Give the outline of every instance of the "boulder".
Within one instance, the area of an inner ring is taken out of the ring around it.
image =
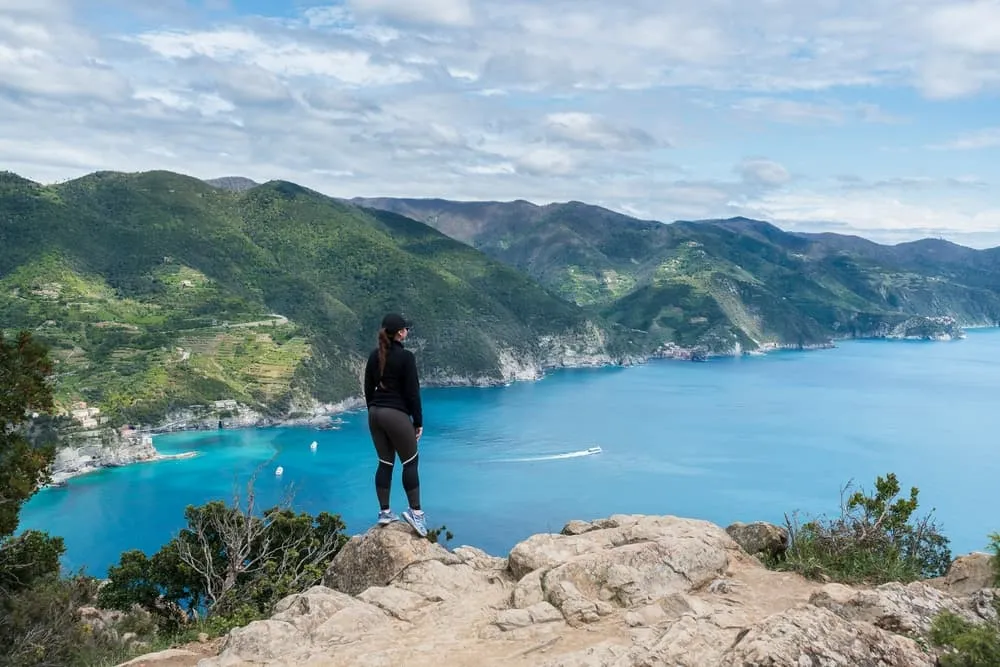
[[[936,615],[943,611],[950,611],[971,622],[981,622],[981,618],[977,615],[968,601],[963,602],[936,589],[923,582],[914,582],[907,585],[899,583],[888,583],[872,589],[856,590],[840,584],[828,584],[809,598],[812,604],[825,608],[850,621],[862,621],[895,633],[911,635],[928,633]]]
[[[330,564],[323,579],[323,585],[350,595],[357,595],[372,586],[386,586],[408,567],[416,563],[427,561],[437,561],[447,564],[458,564],[463,562],[460,558],[443,547],[415,535],[412,529],[403,522],[396,522],[385,525],[373,527],[363,534],[353,536],[341,550]]]
[[[709,584],[725,572],[729,564],[729,554],[738,548],[725,532],[706,522],[670,517],[638,517],[621,515],[585,526],[571,523],[558,535],[536,535],[514,546],[508,559],[508,568],[518,580],[511,599],[514,608],[526,609],[545,601],[559,610],[570,625],[593,623],[613,613],[616,608],[635,608],[678,593],[684,593]],[[524,615],[512,615],[519,620]]]
[[[996,578],[997,574],[994,561],[995,557],[985,553],[978,552],[955,558],[944,576],[930,580],[929,583],[940,589],[954,594],[965,595],[971,594],[983,589],[993,588],[1000,585]]]
[[[725,652],[718,663],[718,667],[744,667],[750,665],[766,665],[770,667],[800,667],[804,665],[830,667],[933,667],[936,663],[935,657],[925,651],[912,639],[888,632],[867,623],[848,621],[827,609],[808,604],[801,604],[756,623],[740,634],[735,645]]]
[[[765,522],[755,522],[747,524],[737,521],[726,528],[726,533],[749,555],[771,559],[780,557],[786,552],[789,544],[789,537],[787,529]]]

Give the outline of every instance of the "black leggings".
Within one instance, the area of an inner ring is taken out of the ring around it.
[[[369,428],[379,461],[375,476],[375,487],[381,509],[386,511],[390,506],[390,493],[394,463],[397,454],[403,465],[402,480],[410,508],[420,510],[417,442],[415,429],[408,415],[395,408],[371,406],[368,412]]]

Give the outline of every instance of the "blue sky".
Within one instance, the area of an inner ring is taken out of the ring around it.
[[[975,247],[1000,245],[1000,0],[827,0],[817,4],[783,0],[617,0],[349,0],[331,3],[252,0],[33,0],[0,0],[0,167],[48,183],[99,170],[171,169],[199,177],[242,175],[261,181],[285,178],[336,196],[399,196],[548,201],[580,200],[661,221],[744,215],[771,221],[786,229],[854,233],[888,243],[936,235]]]

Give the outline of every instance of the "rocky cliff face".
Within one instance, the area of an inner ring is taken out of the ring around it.
[[[126,465],[139,462],[157,460],[160,456],[148,435],[123,433],[114,429],[106,428],[91,433],[72,437],[67,445],[59,448],[50,470],[52,485],[58,485],[73,477],[104,468]]]
[[[665,665],[693,667],[767,665],[772,667],[829,666],[931,667],[937,658],[923,639],[936,612],[947,609],[976,624],[996,620],[997,590],[990,589],[980,564],[957,562],[949,576],[938,581],[860,589],[808,581],[796,575],[767,570],[735,541],[734,536],[754,551],[769,543],[780,549],[783,537],[758,526],[733,526],[728,532],[708,522],[665,516],[617,516],[592,522],[570,522],[560,534],[537,534],[517,545],[504,559],[468,546],[450,550],[416,537],[402,522],[372,529],[351,539],[330,566],[322,585],[280,601],[272,618],[230,631],[218,656],[198,661],[199,667],[247,665],[485,666],[612,667]]]

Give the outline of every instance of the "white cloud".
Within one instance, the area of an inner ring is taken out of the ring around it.
[[[350,6],[362,15],[370,14],[398,21],[458,26],[467,26],[473,24],[473,12],[471,0],[349,0]]]
[[[134,39],[159,55],[169,59],[182,59],[203,56],[221,61],[255,65],[268,72],[282,76],[299,77],[317,76],[333,78],[350,85],[387,85],[411,82],[420,79],[419,73],[396,63],[380,64],[373,61],[372,54],[358,49],[330,49],[318,48],[288,39],[270,39],[246,30],[219,30],[200,32],[183,32],[177,31],[145,33]]]
[[[529,174],[540,175],[550,174],[555,175],[566,175],[572,173],[578,164],[572,155],[567,151],[551,147],[541,147],[528,150],[517,158],[517,168]]]
[[[972,132],[959,137],[951,141],[940,144],[931,144],[929,148],[940,150],[973,150],[1000,147],[1000,127],[987,128]]]
[[[733,104],[732,108],[739,112],[752,115],[759,115],[773,121],[800,124],[824,124],[839,125],[852,121],[891,124],[902,122],[903,119],[882,109],[879,105],[871,103],[846,104],[834,101],[824,103],[808,102],[764,96],[756,96],[742,99]]]
[[[1000,241],[1000,207],[971,212],[909,203],[896,198],[878,195],[845,197],[818,193],[794,193],[783,192],[764,195],[743,205],[742,209],[749,215],[775,221],[793,228],[813,228],[824,225],[840,226],[873,238],[911,239],[923,236],[986,234],[996,235]]]
[[[646,132],[636,128],[619,127],[604,117],[589,113],[577,112],[557,112],[546,115],[546,127],[549,137],[577,145],[612,150],[630,150],[654,148],[660,143]]]
[[[958,2],[936,8],[927,15],[927,28],[931,38],[939,44],[954,50],[977,54],[1000,54],[1000,4],[993,0],[976,0],[972,2]]]
[[[748,159],[741,162],[736,169],[745,183],[766,187],[772,187],[784,185],[791,180],[791,176],[784,166],[776,162],[764,159]]]

